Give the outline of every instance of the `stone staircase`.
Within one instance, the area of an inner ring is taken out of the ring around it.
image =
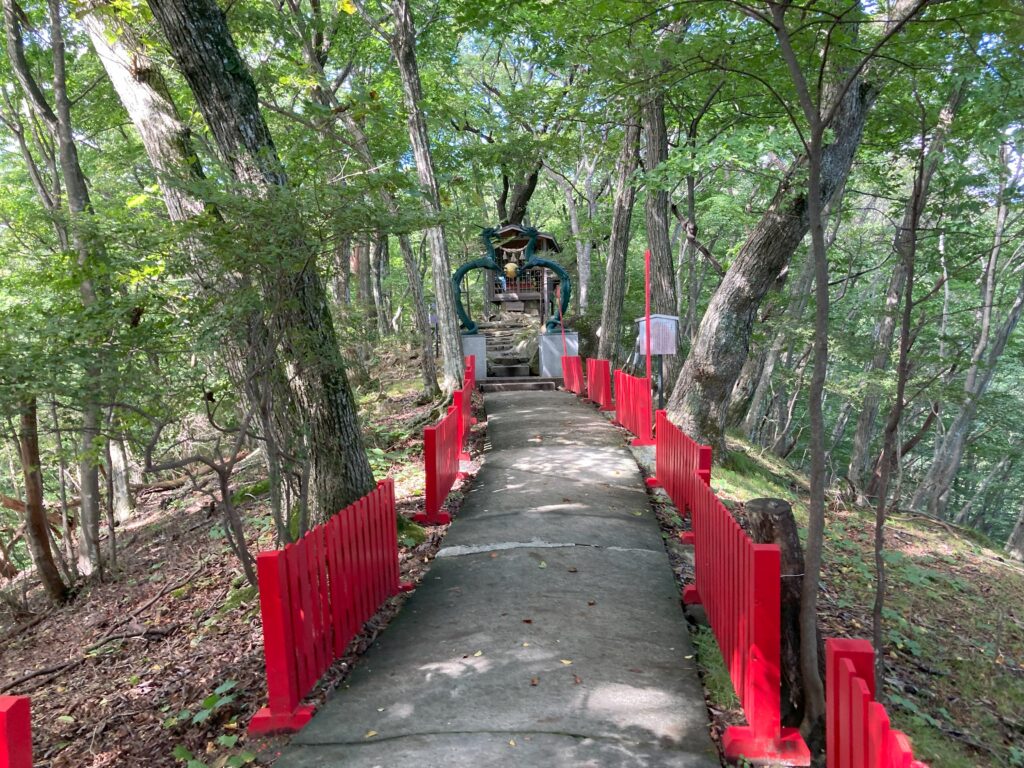
[[[561,383],[560,379],[538,377],[532,374],[538,347],[533,343],[540,331],[540,326],[525,315],[517,313],[504,313],[500,319],[492,322],[479,322],[479,333],[486,337],[488,377],[479,382],[478,387],[483,392],[495,392],[537,390],[555,390]]]

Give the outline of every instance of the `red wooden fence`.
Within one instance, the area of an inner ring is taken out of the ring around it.
[[[563,356],[561,358],[564,387],[567,391],[572,392],[580,396],[584,395],[584,384],[582,362],[581,358],[577,356]]]
[[[652,438],[652,425],[653,419],[650,380],[629,375],[620,370],[615,370],[615,422],[637,436],[632,442],[633,446],[655,445],[655,442]]]
[[[30,718],[30,701],[28,697],[0,696],[0,768],[32,768],[32,744]]]
[[[449,406],[447,414],[437,424],[424,428],[425,490],[425,512],[414,516],[416,522],[434,525],[443,525],[451,522],[451,516],[446,512],[442,512],[441,508],[458,475],[462,440],[460,427],[462,421],[458,405]]]
[[[437,424],[424,428],[425,498],[425,512],[413,516],[416,522],[434,525],[443,525],[451,522],[450,514],[441,511],[443,504],[455,481],[465,476],[460,472],[460,460],[470,460],[468,447],[471,425],[477,422],[472,416],[472,393],[476,385],[474,359],[470,356],[464,358],[464,386],[453,394],[453,405],[449,407],[447,413]]]
[[[874,652],[871,643],[865,640],[827,639],[826,646],[827,768],[926,768],[925,764],[915,760],[909,741],[903,733],[890,728],[889,718],[884,706],[875,701]]]
[[[386,599],[408,587],[399,583],[397,523],[393,480],[384,480],[375,490],[334,515],[328,522],[310,530],[301,540],[280,550],[259,553],[257,563],[268,687],[268,706],[256,712],[248,731],[257,734],[299,730],[310,720],[313,708],[299,704],[334,660],[341,657],[362,626]]]
[[[728,727],[722,738],[723,751],[728,760],[746,759],[802,766],[810,765],[810,754],[798,731],[781,725],[780,631],[780,551],[777,545],[754,544],[707,484],[700,481],[689,483],[693,493],[687,498],[696,539],[694,552],[696,585],[684,594],[684,601],[702,603],[730,674],[734,689],[742,705],[748,725]]]
[[[657,410],[656,415],[656,462],[655,477],[647,479],[648,487],[664,487],[672,501],[681,515],[689,511],[689,500],[695,494],[691,484],[699,482],[710,486],[712,459],[712,447],[696,443],[678,427],[669,421],[665,410]],[[691,524],[691,531],[681,534],[680,539],[683,543],[694,544],[694,535]]]
[[[587,360],[587,398],[598,405],[601,410],[609,411],[613,410],[611,385],[610,362],[606,360],[592,358]]]

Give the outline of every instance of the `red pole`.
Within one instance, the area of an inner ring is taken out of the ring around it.
[[[645,304],[646,326],[646,375],[648,382],[648,387],[650,387],[652,382],[651,352],[651,307],[650,284],[650,263],[651,255],[650,250],[645,250]]]

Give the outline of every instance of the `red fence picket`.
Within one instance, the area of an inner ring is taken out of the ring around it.
[[[698,599],[703,605],[749,725],[728,727],[722,738],[723,751],[728,760],[746,759],[802,766],[810,765],[810,753],[798,730],[781,726],[780,628],[780,551],[777,545],[754,544],[706,483],[699,481],[688,484],[692,490],[688,500],[695,536],[695,590],[689,591],[689,600]]]
[[[926,764],[915,760],[909,741],[903,733],[891,729],[888,714],[883,706],[875,701],[874,652],[871,643],[865,640],[833,639],[826,639],[826,704],[827,712],[826,735],[827,768],[927,768]]]
[[[650,382],[649,378],[642,378],[629,375],[620,370],[615,370],[615,422],[637,436],[632,442],[633,446],[655,445],[651,434],[653,418]]]
[[[397,520],[393,480],[384,480],[372,492],[337,513],[328,522],[310,530],[301,540],[282,549],[259,553],[257,563],[268,689],[268,706],[258,711],[249,725],[249,733],[292,732],[300,729],[312,718],[313,707],[299,705],[302,699],[313,687],[326,669],[343,654],[362,626],[387,598],[409,587],[399,583]]]
[[[566,390],[580,396],[584,395],[584,384],[582,362],[581,358],[577,356],[563,356],[561,358],[564,387]]]
[[[32,768],[32,745],[30,715],[30,701],[28,697],[0,696],[0,768]]]
[[[610,364],[608,360],[591,358],[587,360],[587,378],[586,383],[587,398],[598,405],[600,410],[609,411],[613,410],[611,385]]]

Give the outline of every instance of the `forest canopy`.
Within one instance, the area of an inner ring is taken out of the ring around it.
[[[512,223],[552,234],[574,288],[565,324],[580,333],[581,355],[637,368],[635,320],[644,310],[644,252],[650,251],[652,311],[679,317],[678,347],[658,383],[669,418],[727,462],[740,446],[784,460],[809,477],[807,572],[818,574],[829,505],[842,503],[876,510],[879,575],[887,515],[904,512],[976,532],[1024,559],[1024,345],[1018,327],[1024,304],[1024,11],[1015,0],[808,0],[801,2],[551,0],[121,1],[3,0],[4,50],[0,68],[0,580],[30,572],[58,604],[87,582],[117,577],[117,528],[132,518],[136,491],[160,483],[207,476],[232,551],[249,581],[256,581],[246,515],[233,501],[236,468],[257,464],[265,474],[276,542],[290,542],[370,490],[383,438],[364,402],[393,365],[415,368],[419,403],[440,410],[461,383],[464,353],[450,275],[482,254],[481,229]],[[475,319],[495,315],[486,270],[474,270],[459,287]],[[803,600],[812,630],[818,580],[807,578]]]

